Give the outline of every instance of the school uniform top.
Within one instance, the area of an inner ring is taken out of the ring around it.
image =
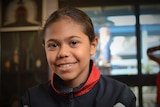
[[[56,74],[53,74],[52,79],[46,83],[38,85],[32,88],[28,89],[28,90],[22,98],[20,102],[20,107],[136,107],[136,98],[135,96],[128,86],[116,80],[112,79],[109,77],[102,75],[100,75],[100,72],[91,62],[90,67],[90,74],[87,81],[83,83],[78,87],[72,88],[68,88],[63,86],[62,81]]]

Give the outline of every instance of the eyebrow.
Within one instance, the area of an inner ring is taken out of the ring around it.
[[[82,39],[78,36],[76,36],[72,35],[74,36],[70,36],[66,38],[65,39],[65,40],[69,40],[75,38],[77,38]],[[47,42],[54,42],[52,41],[58,42],[58,40],[53,38],[50,39],[45,42],[49,43]]]
[[[66,39],[78,38],[82,39],[78,36],[73,36],[75,35],[69,37]]]
[[[65,40],[69,40],[75,38],[77,38],[82,39],[78,36],[70,36],[66,38],[65,39]],[[47,42],[53,41],[57,41],[58,43],[58,40],[53,38],[51,40],[50,38]]]

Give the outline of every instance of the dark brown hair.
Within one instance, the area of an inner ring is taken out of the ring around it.
[[[47,20],[42,31],[43,38],[44,40],[46,30],[51,24],[65,18],[70,18],[81,25],[83,29],[83,31],[89,38],[90,42],[92,42],[95,38],[94,28],[91,20],[87,14],[80,10],[76,8],[72,7],[66,7],[62,8],[52,13]]]

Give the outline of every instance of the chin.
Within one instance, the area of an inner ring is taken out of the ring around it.
[[[70,81],[74,80],[74,77],[64,76],[59,77],[64,81],[67,81],[65,82]]]
[[[74,78],[65,77],[60,78],[64,81],[72,81],[73,79]]]

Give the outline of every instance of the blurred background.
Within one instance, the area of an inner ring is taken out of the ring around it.
[[[156,103],[157,93],[157,89],[156,83],[157,75],[160,71],[160,64],[154,60],[150,59],[147,53],[148,49],[160,46],[160,0],[133,0],[135,1],[127,0],[79,0],[0,0],[0,50],[1,52],[0,57],[1,61],[0,68],[0,107],[16,107],[20,97],[28,88],[46,81],[50,79],[51,72],[47,64],[43,47],[42,48],[40,33],[45,21],[50,14],[57,9],[66,6],[73,6],[82,10],[88,14],[93,21],[95,32],[99,39],[99,42],[96,54],[92,58],[97,66],[100,70],[102,75],[106,75],[125,83],[133,90],[137,98],[137,107],[158,107]],[[155,56],[158,60],[160,57],[160,48],[151,52],[153,56]]]

